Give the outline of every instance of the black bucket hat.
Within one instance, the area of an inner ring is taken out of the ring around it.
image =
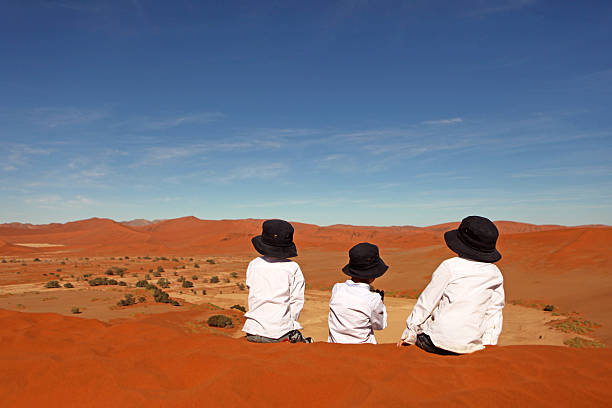
[[[477,261],[492,263],[501,259],[501,255],[496,248],[496,244],[499,234],[498,230],[492,221],[484,217],[476,216],[470,216],[463,219],[458,229],[446,232],[444,236],[447,246],[461,257]]]
[[[379,250],[376,245],[369,243],[359,243],[351,248],[349,251],[349,263],[341,270],[347,275],[361,279],[370,279],[380,277],[387,271],[388,267],[379,256]]]
[[[297,250],[293,240],[294,229],[290,223],[286,221],[278,219],[272,219],[264,222],[262,226],[262,234],[252,238],[252,243],[255,248],[260,254],[280,258],[288,258],[297,256]]]

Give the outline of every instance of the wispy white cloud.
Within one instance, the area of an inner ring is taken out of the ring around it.
[[[94,110],[71,107],[50,107],[46,108],[40,108],[34,109],[26,113],[27,119],[46,127],[51,128],[66,126],[87,124],[108,117],[108,112],[104,110]]]
[[[158,130],[167,129],[189,124],[204,124],[209,123],[223,119],[226,115],[219,112],[203,112],[201,113],[189,114],[163,118],[159,119],[142,119],[142,128],[150,130]]]
[[[40,208],[57,210],[64,209],[70,209],[81,208],[100,205],[97,201],[82,195],[77,195],[69,198],[65,198],[59,195],[43,195],[41,196],[35,196],[24,199],[24,204],[34,206]]]
[[[434,120],[425,121],[421,122],[421,124],[428,125],[446,125],[451,124],[462,123],[463,119],[460,117],[455,117],[453,118]]]
[[[560,167],[544,168],[527,170],[512,174],[512,178],[531,178],[554,177],[589,176],[612,176],[612,167],[606,166],[589,166],[585,167]]]

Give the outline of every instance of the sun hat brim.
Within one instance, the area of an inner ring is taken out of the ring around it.
[[[372,279],[377,278],[381,276],[388,270],[388,266],[384,263],[382,259],[379,259],[379,262],[373,266],[367,269],[356,269],[351,267],[350,263],[346,265],[341,270],[347,275],[361,279]]]
[[[461,257],[473,260],[475,261],[493,263],[499,261],[503,255],[496,249],[490,252],[481,251],[470,247],[461,241],[458,235],[458,231],[456,228],[455,230],[447,231],[444,235],[445,242],[449,249],[456,253]]]
[[[280,258],[289,258],[298,256],[297,251],[295,244],[293,243],[289,246],[274,246],[264,243],[262,235],[259,235],[252,238],[252,243],[257,252],[263,255],[268,256]]]

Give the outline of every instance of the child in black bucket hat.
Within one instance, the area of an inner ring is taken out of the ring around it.
[[[378,247],[370,243],[360,243],[351,248],[349,252],[349,263],[341,270],[352,278],[334,285],[330,302],[330,310],[328,318],[329,331],[328,342],[335,343],[357,344],[366,343],[377,344],[373,331],[385,329],[387,322],[387,313],[383,301],[384,295],[383,291],[370,292],[370,285],[375,279],[381,276],[387,271],[388,267],[380,257]]]
[[[252,238],[252,243],[255,249],[264,256],[256,258],[249,263],[246,274],[246,284],[249,289],[248,304],[248,312],[244,314],[246,320],[242,331],[246,332],[247,341],[260,343],[289,342],[293,343],[300,342],[311,343],[312,339],[303,337],[300,331],[302,327],[298,321],[299,316],[304,304],[304,295],[305,281],[299,265],[295,262],[288,259],[297,256],[297,250],[293,240],[294,229],[291,224],[283,220],[275,219],[263,222],[262,234]]]
[[[499,234],[496,227],[489,219],[478,216],[470,216],[463,219],[458,229],[446,232],[444,236],[447,247],[459,255],[443,261],[433,274],[430,282],[421,294],[407,321],[407,326],[402,335],[398,345],[414,344],[428,352],[439,354],[462,354],[484,349],[484,345],[495,345],[501,332],[503,319],[502,310],[505,303],[502,274],[494,263],[501,259],[501,255],[495,247]]]

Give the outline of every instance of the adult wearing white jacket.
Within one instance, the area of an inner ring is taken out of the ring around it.
[[[502,257],[495,247],[499,233],[494,224],[485,217],[471,216],[462,220],[460,227],[456,230],[446,232],[444,236],[447,246],[460,256],[444,260],[433,274],[430,282],[421,294],[407,321],[407,326],[402,335],[398,345],[414,344],[428,352],[439,354],[458,354],[469,353],[483,349],[485,345],[495,345],[501,332],[503,319],[502,310],[505,305],[502,273],[494,264]]]

